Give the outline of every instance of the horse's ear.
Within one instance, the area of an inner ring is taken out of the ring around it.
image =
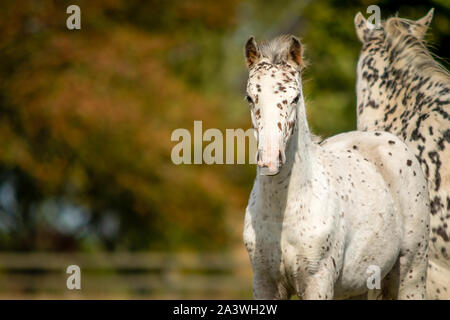
[[[367,22],[363,15],[362,16],[361,12],[358,12],[355,16],[354,20],[355,28],[357,35],[360,41],[363,43],[365,42],[365,36],[369,29],[367,25]]]
[[[415,22],[412,28],[412,33],[419,39],[423,39],[430,25],[433,18],[434,12],[434,8],[432,8],[425,16],[415,21]]]
[[[257,63],[257,62],[260,58],[260,54],[257,43],[256,42],[253,36],[247,40],[247,41],[245,45],[245,55],[247,68],[249,68],[253,65]]]
[[[288,57],[288,61],[291,61],[297,65],[298,67],[303,68],[302,46],[302,45],[300,41],[297,37],[293,36],[291,36],[291,42],[289,48]]]

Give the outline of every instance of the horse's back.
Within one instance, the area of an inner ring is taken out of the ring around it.
[[[397,206],[403,215],[417,213],[416,219],[411,219],[415,223],[422,224],[424,210],[429,211],[428,189],[426,180],[422,172],[419,162],[403,141],[394,135],[386,132],[367,132],[353,131],[334,136],[324,141],[321,145],[330,150],[342,150],[349,149],[360,154],[366,160],[372,163],[376,169],[383,177],[392,195]]]

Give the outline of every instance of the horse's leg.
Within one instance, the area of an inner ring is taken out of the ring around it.
[[[427,299],[450,300],[450,269],[446,268],[445,264],[441,261],[430,258],[427,273]]]
[[[330,300],[334,298],[334,282],[333,271],[329,270],[323,266],[321,269],[314,274],[308,277],[306,281],[306,287],[301,297],[302,299],[309,300]]]
[[[411,264],[405,263],[403,266],[401,261],[400,263],[400,282],[399,286],[398,299],[411,299],[416,300],[425,299],[426,295],[426,282],[427,262],[425,258],[421,261],[415,261]],[[401,256],[400,261],[403,260]]]
[[[424,299],[426,295],[426,274],[427,270],[426,245],[420,251],[413,247],[418,245],[412,242],[409,247],[403,248],[400,256],[392,269],[383,280],[382,285],[382,299],[397,299],[401,300],[418,299]]]
[[[400,258],[398,258],[397,261],[391,270],[385,277],[382,281],[382,299],[387,300],[393,300],[397,299],[399,293],[400,279]]]
[[[259,300],[284,300],[289,298],[288,294],[282,290],[279,289],[275,281],[267,274],[259,272],[255,272],[253,279],[253,295],[254,299]]]
[[[401,243],[400,252],[398,260],[398,292],[397,299],[402,300],[408,299],[415,300],[426,299],[426,282],[428,262],[428,243],[429,231],[428,227],[429,223],[427,220],[429,214],[428,199],[428,193],[420,191],[417,195],[415,206],[411,205],[410,203],[403,205],[404,211],[403,239]]]
[[[410,299],[415,300],[425,299],[426,295],[426,289],[427,259],[427,244],[424,240],[419,250],[413,250],[416,249],[418,245],[417,243],[411,244],[407,250],[403,247],[402,253],[399,259],[398,282],[398,292],[397,299],[402,300]],[[411,247],[415,245],[415,249]]]

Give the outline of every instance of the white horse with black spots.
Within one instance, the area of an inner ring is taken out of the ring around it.
[[[255,299],[287,299],[294,294],[303,299],[326,299],[355,297],[367,293],[367,271],[372,266],[379,268],[385,297],[399,299],[425,299],[429,218],[428,193],[426,181],[416,158],[396,136],[380,132],[353,132],[337,135],[320,144],[313,142],[307,123],[301,82],[302,48],[300,41],[292,36],[284,36],[258,45],[252,37],[246,42],[245,53],[249,73],[247,95],[258,146],[257,174],[246,211],[244,231],[244,240],[254,273],[253,292]]]
[[[422,18],[414,21],[398,17],[394,17],[382,22],[378,28],[372,28],[360,12],[355,16],[355,26],[358,37],[362,43],[362,47],[357,67],[357,130],[368,131],[387,131],[396,135],[405,142],[417,158],[427,179],[430,197],[430,253],[427,290],[429,299],[450,299],[450,133],[450,73],[434,60],[432,55],[427,49],[424,39],[427,30],[431,23],[434,11],[430,10],[428,14]]]

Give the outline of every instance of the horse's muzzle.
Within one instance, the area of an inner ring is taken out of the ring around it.
[[[279,149],[278,151],[278,155],[276,158],[270,157],[268,157],[262,154],[261,150],[258,150],[257,160],[257,164],[260,169],[259,172],[260,175],[269,175],[269,176],[278,174],[281,168],[285,161],[283,153]]]

